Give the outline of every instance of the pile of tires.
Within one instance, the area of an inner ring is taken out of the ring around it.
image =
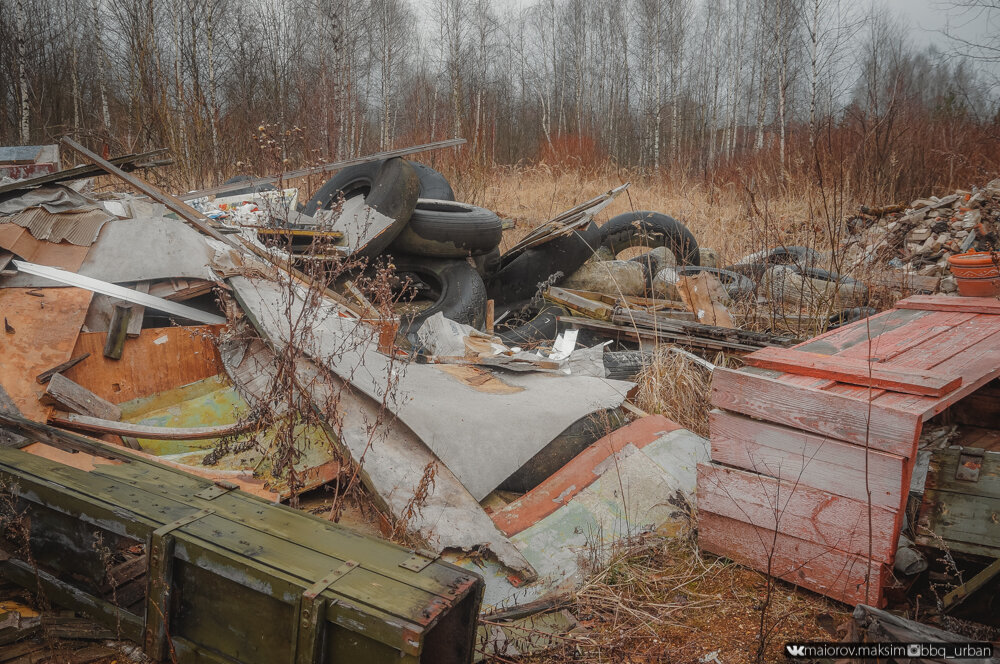
[[[482,272],[489,265],[495,264],[502,233],[501,221],[496,214],[483,208],[455,201],[452,187],[441,173],[426,165],[397,157],[348,167],[339,171],[317,191],[301,210],[303,214],[313,216],[321,210],[330,209],[342,199],[363,196],[368,207],[394,221],[354,255],[370,258],[389,256],[400,282],[410,284],[412,291],[433,302],[430,306],[401,316],[401,332],[414,333],[426,319],[439,312],[453,320],[479,328],[484,325],[487,291]],[[478,269],[470,263],[469,258],[482,267]]]

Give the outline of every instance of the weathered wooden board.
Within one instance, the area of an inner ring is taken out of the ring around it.
[[[895,307],[899,309],[910,309],[940,311],[951,311],[990,314],[1000,314],[1000,299],[989,297],[954,297],[930,295],[915,295],[897,302]]]
[[[111,360],[103,356],[105,333],[81,333],[72,354],[91,353],[91,357],[65,372],[66,376],[112,403],[121,403],[165,391],[219,374],[224,371],[213,337],[219,332],[221,326],[196,326],[144,329],[137,338],[129,340],[127,351],[120,360]]]
[[[772,530],[826,547],[888,563],[892,563],[898,538],[894,530],[895,510],[871,506],[871,534],[869,538],[869,505],[864,502],[839,496],[803,485],[793,477],[788,480],[781,480],[719,465],[702,463],[698,465],[697,502],[699,509]]]
[[[44,421],[49,409],[38,400],[44,389],[35,381],[38,374],[70,359],[91,298],[91,293],[76,288],[49,288],[42,290],[44,297],[28,295],[29,288],[2,288],[0,292],[0,318],[5,318],[15,332],[9,333],[0,330],[0,383],[25,417]]]
[[[900,310],[892,309],[855,323],[831,330],[793,347],[798,350],[826,355],[834,355],[863,342],[867,345],[868,339],[877,337],[904,326],[913,321],[929,315],[929,312],[910,310]]]
[[[711,456],[714,461],[772,477],[795,480],[801,484],[842,496],[867,502],[865,469],[866,465],[866,451],[864,447],[722,411],[713,411],[710,416]],[[870,449],[867,453],[867,483],[871,490],[871,503],[880,508],[899,509],[905,499],[907,488],[903,480],[906,458]]]
[[[893,367],[858,359],[840,356],[832,357],[789,349],[765,348],[744,357],[744,363],[753,366],[784,371],[790,373],[834,380],[855,385],[875,387],[905,393],[932,396],[943,396],[960,385],[962,381],[961,376],[947,376],[924,370],[912,369],[903,371]]]
[[[928,470],[925,492],[917,521],[918,543],[941,548],[941,539],[949,548],[971,554],[1000,558],[1000,466],[1000,453],[956,447],[933,452]],[[962,473],[956,476],[961,467]]]
[[[765,573],[769,570],[773,576],[852,605],[863,603],[880,606],[885,604],[881,591],[882,585],[888,577],[888,571],[881,563],[872,563],[865,558],[845,553],[752,525],[699,509],[699,545],[703,549]]]
[[[121,419],[121,411],[118,407],[62,375],[57,373],[51,377],[42,399],[45,403],[58,406],[72,413],[116,421]]]
[[[712,405],[776,423],[783,424],[909,458],[914,454],[921,424],[921,418],[914,414],[819,390],[804,387],[741,371],[716,368],[712,384]]]

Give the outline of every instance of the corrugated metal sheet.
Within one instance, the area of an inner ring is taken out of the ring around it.
[[[115,217],[104,210],[96,209],[83,212],[53,214],[40,207],[28,209],[10,216],[2,217],[2,221],[16,224],[27,229],[35,239],[57,243],[65,241],[78,246],[89,246],[94,243],[102,227]]]

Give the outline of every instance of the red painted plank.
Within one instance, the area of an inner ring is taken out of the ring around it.
[[[840,353],[838,357],[858,358],[880,362],[888,362],[910,349],[924,344],[931,343],[940,335],[947,333],[955,327],[974,317],[974,314],[959,312],[930,312],[925,316],[914,320],[903,326],[872,338],[870,347],[866,340]]]
[[[805,588],[851,605],[862,603],[884,607],[881,589],[890,576],[887,568],[880,563],[801,540],[719,515],[699,510],[698,522],[699,546],[703,549],[752,568]]]
[[[600,477],[599,473],[595,471],[604,461],[630,444],[640,449],[666,433],[683,428],[678,424],[660,415],[651,415],[639,419],[610,433],[591,445],[533,489],[491,516],[498,528],[509,537],[519,533],[555,511]]]
[[[906,461],[903,457],[874,450],[867,450],[868,479],[866,488],[864,447],[722,411],[714,411],[710,414],[711,456],[714,461],[769,476],[795,480],[804,485],[849,498],[867,502],[867,491],[870,487],[873,506],[895,510],[901,509],[908,492],[908,481],[904,480]]]
[[[907,324],[911,321],[927,316],[928,312],[905,310],[890,309],[867,319],[832,330],[794,346],[796,350],[819,353],[825,355],[835,355],[866,340],[869,335],[878,336]]]
[[[717,368],[714,372],[712,387],[712,406],[738,412],[760,419],[786,425],[909,458],[913,456],[920,428],[920,418],[915,414],[824,391],[789,384],[775,379],[746,372]]]
[[[956,297],[933,295],[914,295],[896,303],[895,308],[900,309],[908,309],[942,311],[952,311],[990,314],[1000,314],[1000,299],[992,297]]]
[[[941,398],[922,398],[909,395],[895,394],[887,394],[875,401],[881,406],[903,409],[918,414],[924,422],[1000,376],[1000,331],[956,354],[934,367],[935,371],[950,372],[964,376],[962,386]]]
[[[788,535],[832,549],[888,563],[893,561],[898,535],[894,529],[896,510],[871,506],[871,535],[869,539],[869,507],[867,503],[806,486],[792,477],[786,481],[718,465],[698,463],[697,488],[697,504],[700,509]]]
[[[934,396],[942,396],[959,386],[962,381],[961,376],[946,376],[927,371],[913,369],[905,371],[896,370],[891,367],[858,359],[839,356],[830,357],[818,354],[778,348],[765,348],[744,357],[744,362],[751,366],[783,371],[793,374],[834,380],[855,385],[869,386],[903,393]]]

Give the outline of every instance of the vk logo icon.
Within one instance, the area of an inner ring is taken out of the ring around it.
[[[786,645],[786,651],[789,656],[794,657],[800,657],[805,656],[806,649],[804,645]]]

